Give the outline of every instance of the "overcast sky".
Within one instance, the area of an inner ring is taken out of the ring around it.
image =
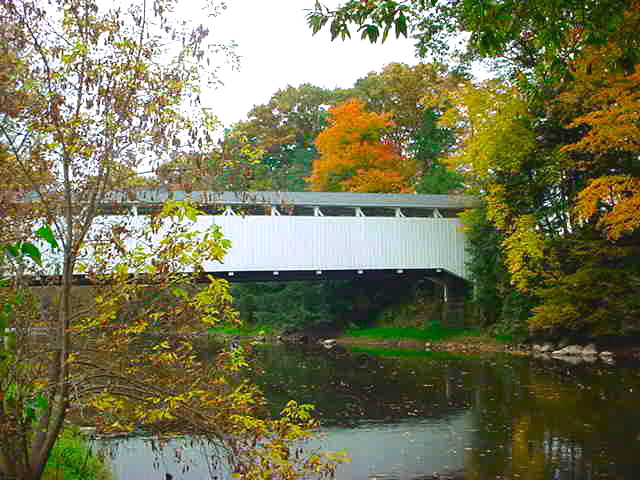
[[[202,96],[203,105],[211,108],[226,127],[244,117],[254,105],[267,103],[272,94],[288,85],[297,86],[306,82],[323,87],[350,87],[358,79],[373,71],[379,71],[385,65],[392,62],[401,62],[413,65],[419,61],[414,56],[413,40],[401,38],[397,40],[391,36],[383,45],[361,41],[355,33],[352,40],[331,42],[328,28],[313,36],[305,21],[305,10],[313,6],[315,0],[228,0],[228,9],[220,16],[205,22],[210,29],[210,37],[216,40],[235,40],[238,45],[236,52],[242,57],[239,71],[221,69],[220,76],[225,85]],[[328,6],[342,4],[343,0],[324,0]]]

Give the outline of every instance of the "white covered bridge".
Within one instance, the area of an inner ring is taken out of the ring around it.
[[[208,214],[198,219],[198,228],[214,224],[219,225],[224,236],[233,244],[223,263],[211,263],[204,266],[206,271],[233,281],[350,278],[357,276],[380,277],[411,275],[447,280],[447,284],[463,284],[467,276],[466,268],[465,239],[457,214],[475,203],[472,197],[441,195],[328,193],[302,192],[253,192],[245,193],[183,192],[155,190],[138,193],[137,198],[117,202],[119,209],[125,206],[140,216],[156,208],[167,198],[182,199],[189,197]]]

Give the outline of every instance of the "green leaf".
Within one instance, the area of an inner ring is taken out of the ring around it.
[[[406,39],[407,35],[407,23],[406,18],[405,16],[401,14],[395,21],[395,28],[396,38],[399,38],[402,34]]]
[[[24,242],[21,246],[22,255],[23,254],[31,258],[35,262],[41,266],[42,261],[41,254],[38,248],[34,245],[28,242]]]
[[[34,408],[29,406],[25,410],[25,414],[24,416],[26,421],[31,421],[35,420],[36,416],[35,410]]]
[[[44,225],[35,232],[36,236],[46,241],[50,245],[52,249],[58,248],[58,244],[51,229],[48,225]]]
[[[33,400],[33,404],[35,408],[44,410],[48,408],[48,402],[46,398],[42,393],[38,393]]]
[[[5,392],[5,397],[9,400],[14,400],[17,396],[17,391],[18,391],[16,383],[10,383],[8,387]]]
[[[4,247],[8,254],[15,258],[17,258],[20,256],[20,252],[17,246],[13,245],[4,245]]]
[[[172,289],[172,294],[176,297],[180,297],[187,298],[189,295],[187,291],[182,288],[178,287],[176,287]]]
[[[379,36],[379,30],[377,26],[373,25],[365,25],[360,29],[362,30],[361,39],[369,39],[371,43],[376,43]]]

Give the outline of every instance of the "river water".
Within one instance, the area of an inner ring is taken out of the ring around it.
[[[425,352],[392,352],[383,356],[372,351],[310,350],[281,346],[265,346],[256,350],[254,361],[261,363],[265,372],[257,379],[276,412],[290,399],[314,404],[323,426],[321,436],[310,448],[348,452],[352,461],[338,468],[337,479],[423,479],[445,474],[461,480],[521,479],[526,480],[640,480],[640,368],[636,366],[612,366],[601,362],[573,365],[557,360],[542,360],[504,355],[484,357],[463,357]],[[176,453],[172,448],[161,456],[148,440],[137,438],[120,442],[111,450],[114,472],[118,480],[159,480],[169,473],[174,480],[203,480],[215,476],[209,465],[212,454],[187,441]]]

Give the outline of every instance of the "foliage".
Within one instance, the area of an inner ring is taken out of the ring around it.
[[[392,124],[389,114],[367,113],[360,102],[352,100],[330,110],[330,126],[317,137],[316,144],[321,157],[314,162],[312,175],[308,179],[314,191],[340,191],[400,193],[410,191],[410,179],[416,172],[414,163],[399,153],[397,148],[384,137],[385,132]]]
[[[595,217],[610,239],[617,240],[624,234],[628,234],[640,226],[639,210],[640,204],[640,168],[637,164],[637,155],[640,148],[640,130],[639,126],[640,96],[638,89],[640,82],[640,63],[633,67],[619,63],[627,54],[619,43],[611,43],[603,47],[589,49],[574,62],[575,86],[559,97],[559,103],[565,108],[574,109],[577,102],[587,111],[571,120],[567,128],[589,127],[586,133],[576,142],[562,147],[565,152],[587,152],[593,154],[591,159],[581,159],[584,164],[595,163],[608,165],[612,171],[591,181],[579,195],[576,204],[576,211],[579,219],[586,222]],[[640,26],[640,11],[629,15],[628,23]],[[613,173],[616,168],[621,170],[619,174]]]
[[[447,132],[440,130],[434,122],[428,123],[432,119],[438,116],[439,112],[428,107],[427,99],[439,96],[442,92],[450,89],[462,78],[458,75],[449,71],[445,65],[438,63],[419,63],[413,66],[399,63],[390,63],[382,68],[381,72],[371,72],[364,77],[357,80],[350,92],[352,96],[362,101],[367,111],[379,113],[389,113],[393,115],[393,126],[389,131],[388,136],[396,145],[401,145],[403,150],[420,157],[427,149],[420,152],[415,144],[426,133],[436,136],[447,136]],[[431,129],[431,132],[424,132],[424,128]],[[424,163],[430,164],[425,158]]]
[[[416,193],[423,194],[433,194],[444,195],[459,192],[463,189],[463,177],[464,176],[438,163],[422,171],[420,180],[416,185]]]
[[[391,63],[383,68],[380,73],[372,72],[357,81],[352,89],[353,95],[362,101],[368,111],[393,114],[393,125],[388,132],[388,136],[394,144],[398,145],[404,154],[415,161],[418,168],[416,183],[417,193],[436,194],[446,194],[462,186],[460,176],[442,165],[441,160],[455,143],[455,138],[451,129],[441,127],[436,123],[442,113],[430,103],[431,99],[440,97],[444,92],[449,90],[465,76],[447,70],[446,66],[438,63],[422,63],[412,66],[396,63]]]
[[[104,459],[98,457],[93,454],[90,447],[85,439],[78,433],[70,429],[65,429],[58,438],[53,448],[45,469],[44,478],[61,478],[65,480],[107,480],[111,477],[109,471]]]
[[[223,166],[222,174],[219,178],[210,180],[214,185],[225,184],[226,177],[238,170],[243,169],[235,177],[244,178],[244,184],[247,190],[265,190],[304,191],[307,186],[304,179],[310,175],[312,163],[318,156],[314,143],[316,137],[326,127],[328,108],[345,99],[346,93],[338,89],[330,90],[307,84],[303,84],[297,87],[288,86],[272,95],[268,103],[254,106],[248,114],[246,119],[235,124],[226,133],[225,138],[221,145],[222,155],[227,161]]]
[[[306,84],[295,87],[289,86],[276,92],[266,104],[255,106],[248,114],[247,119],[237,123],[228,131],[214,154],[216,167],[201,178],[218,189],[231,184],[239,189],[300,191],[309,188],[303,180],[311,175],[312,164],[320,155],[316,149],[315,141],[319,134],[328,127],[329,109],[351,98],[360,99],[367,111],[392,115],[394,122],[385,130],[385,138],[419,166],[413,181],[424,179],[423,193],[446,193],[459,186],[459,179],[441,166],[438,159],[453,143],[452,132],[435,125],[440,112],[425,107],[424,98],[436,96],[446,87],[454,85],[460,74],[448,72],[444,65],[423,63],[413,66],[393,63],[384,67],[380,73],[372,72],[357,81],[351,88],[330,90]],[[195,167],[189,166],[178,171],[190,172]],[[181,184],[190,182],[176,181]]]
[[[47,3],[20,0],[0,3],[2,72],[0,110],[2,167],[11,179],[12,202],[22,203],[2,225],[8,245],[3,251],[3,313],[4,354],[0,378],[2,397],[0,448],[0,475],[30,480],[39,480],[67,417],[96,421],[100,430],[127,432],[140,425],[150,433],[190,433],[223,446],[230,466],[243,478],[263,478],[270,470],[272,478],[297,478],[313,472],[318,476],[331,474],[335,465],[322,456],[293,457],[288,450],[308,436],[315,424],[296,405],[275,420],[262,415],[264,400],[253,384],[238,382],[234,375],[244,362],[241,356],[222,356],[214,365],[196,357],[189,338],[215,322],[235,320],[227,282],[205,278],[201,266],[208,261],[221,261],[229,244],[216,229],[197,231],[193,226],[199,212],[190,204],[170,202],[149,222],[127,216],[98,219],[106,203],[115,209],[132,186],[131,175],[144,165],[214,151],[212,130],[217,124],[209,111],[197,108],[198,93],[210,52],[228,52],[226,45],[204,44],[208,29],[177,20],[174,0],[125,4],[113,9],[91,0],[59,0]],[[58,272],[53,283],[37,293],[30,286],[32,275]],[[47,244],[46,253],[26,240],[42,222],[52,226],[37,233]],[[76,290],[78,274],[84,274],[92,289],[83,302]],[[217,15],[222,7],[211,5],[210,14]]]
[[[521,68],[565,69],[573,54],[588,45],[601,44],[616,36],[630,6],[638,6],[634,0],[562,0],[558,1],[536,0],[529,2],[508,1],[504,2],[488,2],[481,0],[465,0],[458,2],[439,0],[371,0],[363,1],[349,0],[333,11],[317,2],[306,18],[310,27],[315,34],[329,22],[332,40],[338,37],[344,39],[351,36],[349,26],[354,25],[365,39],[375,43],[378,39],[385,41],[391,31],[406,37],[410,34],[417,39],[416,49],[419,56],[435,55],[442,56],[450,53],[453,38],[461,33],[470,33],[461,53],[469,53],[486,57],[499,57],[501,61],[507,60]]]
[[[348,299],[339,294],[345,282],[267,282],[234,285],[234,303],[243,321],[251,325],[266,325],[282,327],[309,327],[334,324],[347,308]]]
[[[493,81],[478,85],[463,82],[437,100],[446,110],[439,122],[457,132],[457,149],[448,158],[459,171],[465,171],[465,180],[485,202],[484,212],[467,213],[472,276],[483,281],[475,291],[482,311],[503,332],[521,332],[523,316],[529,316],[529,327],[537,330],[570,331],[583,335],[630,333],[638,328],[632,313],[638,309],[631,290],[637,281],[637,239],[632,233],[637,223],[636,195],[638,170],[634,158],[635,126],[634,66],[628,49],[619,48],[622,43],[628,46],[630,25],[637,25],[637,15],[629,11],[620,26],[620,43],[584,47],[566,67],[573,77],[553,77],[559,70],[542,62],[533,76],[514,85]],[[621,240],[614,247],[596,233],[597,226],[605,229],[611,241]],[[616,299],[602,298],[602,292],[609,292]],[[553,89],[548,89],[550,79],[556,82]],[[480,239],[483,232],[490,243]]]

